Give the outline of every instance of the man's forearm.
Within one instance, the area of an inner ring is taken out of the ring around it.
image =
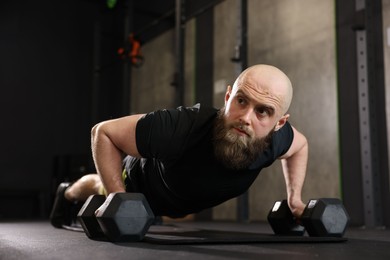
[[[308,157],[308,145],[306,139],[302,146],[294,154],[289,157],[281,160],[286,186],[288,203],[294,215],[298,217],[302,214],[305,206],[302,200],[301,196],[306,173]]]
[[[93,128],[91,140],[92,148],[92,153],[96,169],[108,194],[115,192],[125,192],[125,188],[123,183],[121,174],[122,170],[122,153],[113,143],[105,131],[104,128],[104,127],[97,126]]]

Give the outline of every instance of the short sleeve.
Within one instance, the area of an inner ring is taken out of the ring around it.
[[[277,131],[273,133],[272,140],[270,145],[249,168],[250,170],[256,169],[260,170],[261,169],[269,166],[277,159],[288,151],[292,143],[294,136],[293,130],[290,124],[287,122],[282,128]]]
[[[293,130],[289,122],[285,122],[287,123],[280,129],[274,133],[273,140],[273,151],[275,159],[276,159],[285,154],[289,149],[292,143],[294,136]]]

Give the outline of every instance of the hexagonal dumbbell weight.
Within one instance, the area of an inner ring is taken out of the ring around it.
[[[273,206],[268,215],[267,219],[273,230],[275,234],[280,235],[290,235],[301,236],[305,233],[305,228],[297,223],[288,206],[287,200],[283,200],[281,201],[276,201]]]
[[[137,241],[142,240],[145,234],[154,220],[154,215],[144,195],[140,193],[112,193],[107,198],[96,216],[96,218],[102,230],[108,239],[114,242],[121,241]]]
[[[310,200],[305,209],[302,215],[301,220],[307,231],[310,236],[321,236],[342,237],[344,234],[348,224],[349,220],[349,216],[341,201],[339,199],[331,198],[323,198],[321,199],[314,199]]]
[[[91,195],[85,202],[82,207],[78,213],[77,217],[84,231],[88,237],[92,239],[103,238],[104,234],[100,227],[99,223],[98,223],[95,215],[95,211],[103,204],[106,198],[104,195]]]

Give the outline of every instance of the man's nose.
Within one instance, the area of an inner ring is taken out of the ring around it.
[[[249,125],[251,121],[251,118],[253,114],[253,109],[249,107],[244,109],[243,108],[240,118],[241,123],[246,124],[244,125]]]

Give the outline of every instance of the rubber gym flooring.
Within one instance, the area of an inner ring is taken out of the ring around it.
[[[0,260],[25,259],[90,259],[94,260],[105,259],[155,259],[159,260],[192,259],[200,260],[219,259],[314,259],[390,259],[390,231],[383,229],[366,229],[349,227],[345,235],[346,240],[323,240],[306,237],[296,238],[275,237],[267,223],[251,223],[247,224],[220,222],[193,222],[175,223],[174,225],[152,226],[147,235],[147,242],[118,243],[90,240],[84,233],[53,228],[47,221],[9,221],[1,220],[0,225]]]

